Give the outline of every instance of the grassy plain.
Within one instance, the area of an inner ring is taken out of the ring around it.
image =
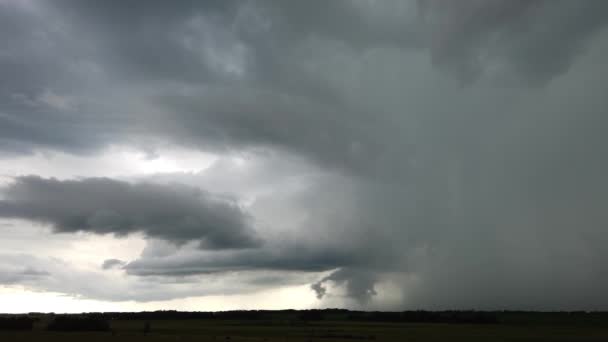
[[[145,336],[143,332],[145,321],[132,320],[124,321],[117,320],[111,322],[112,332],[53,332],[45,330],[39,325],[33,331],[13,332],[0,332],[0,341],[82,341],[86,342],[101,341],[166,341],[281,342],[302,342],[315,341],[319,342],[388,341],[546,341],[608,341],[608,327],[600,324],[520,324],[516,323],[488,324],[392,323],[360,322],[338,322],[324,321],[307,323],[284,321],[235,321],[193,320],[158,320],[150,321],[151,331]]]

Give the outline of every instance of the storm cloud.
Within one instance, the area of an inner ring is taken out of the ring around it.
[[[81,231],[102,234],[124,235],[135,232],[142,232],[148,236],[165,239],[177,243],[183,243],[189,241],[198,241],[202,248],[242,248],[255,246],[259,242],[251,225],[251,218],[235,203],[227,199],[181,185],[170,186],[140,183],[134,184],[115,180],[99,178],[63,181],[32,176],[24,176],[17,179],[2,192],[6,199],[0,201],[0,217],[26,219],[51,224],[56,232],[76,232]]]
[[[608,20],[604,14],[608,8],[605,2],[594,0],[575,3],[570,1],[516,0],[493,0],[489,1],[467,0],[457,3],[447,4],[441,1],[429,0],[421,0],[420,5],[430,32],[430,48],[433,64],[449,70],[465,81],[472,81],[486,73],[512,73],[532,84],[544,83],[554,77],[567,71],[577,55],[585,51],[589,38],[608,24]]]
[[[563,309],[606,309],[608,220],[604,201],[608,193],[606,147],[608,69],[604,66],[608,50],[608,4],[602,0],[572,1],[565,0],[359,1],[106,1],[0,2],[0,75],[0,163],[2,187],[0,206],[0,236],[11,236],[33,221],[51,227],[49,236],[70,236],[75,247],[84,236],[142,239],[139,251],[83,257],[82,265],[95,265],[95,279],[121,279],[117,292],[77,285],[62,290],[60,267],[42,257],[19,269],[7,266],[17,257],[0,257],[0,265],[12,274],[0,280],[7,284],[39,284],[34,288],[113,300],[171,298],[221,293],[222,277],[238,284],[243,276],[243,292],[290,285],[303,285],[316,306],[332,305],[384,309],[390,297],[390,308]],[[120,158],[94,173],[114,177],[92,178],[90,169],[74,167],[119,154],[122,148],[139,151],[144,158]],[[202,165],[181,170],[179,166],[195,159],[188,153],[207,156]],[[239,286],[230,286],[224,293],[237,294]],[[35,235],[26,244],[40,246]],[[208,279],[217,287],[205,292]],[[127,177],[116,172],[133,168]]]
[[[371,272],[367,271],[361,272],[346,268],[342,268],[325,277],[318,282],[311,285],[311,288],[316,292],[317,298],[322,299],[327,292],[327,288],[323,284],[329,281],[342,285],[346,282],[346,294],[351,297],[356,299],[365,304],[371,300],[372,296],[375,296],[377,293],[374,287],[376,280]]]
[[[5,153],[25,153],[40,149],[56,149],[83,154],[116,143],[133,143],[139,139],[154,147],[159,137],[203,149],[222,150],[259,145],[290,148],[339,164],[359,163],[355,154],[375,155],[388,147],[386,142],[378,141],[378,133],[395,127],[388,122],[366,118],[379,110],[359,102],[355,84],[372,81],[355,77],[364,73],[362,57],[387,49],[416,54],[421,53],[439,69],[446,69],[460,79],[472,81],[484,75],[502,82],[512,82],[514,78],[537,84],[544,83],[566,72],[577,56],[585,51],[589,40],[605,26],[604,1],[498,1],[482,2],[473,0],[449,5],[431,1],[408,2],[390,1],[379,4],[364,2],[336,1],[329,4],[314,1],[303,4],[286,4],[281,1],[180,3],[169,6],[158,2],[127,5],[113,1],[85,4],[75,1],[17,3],[5,2],[2,6],[4,39],[10,47],[0,57],[0,68],[5,76],[1,95],[2,149]],[[165,101],[166,111],[153,108]]]

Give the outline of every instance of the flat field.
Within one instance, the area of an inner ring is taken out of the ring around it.
[[[132,320],[124,321],[116,320],[111,322],[112,332],[52,332],[37,328],[32,331],[16,332],[0,332],[0,341],[124,341],[208,341],[289,342],[322,341],[329,342],[350,341],[516,341],[608,341],[608,326],[580,324],[478,324],[397,323],[351,322],[336,322],[326,321],[309,323],[282,321],[235,321],[193,320],[150,320],[150,332],[144,336],[144,321]]]

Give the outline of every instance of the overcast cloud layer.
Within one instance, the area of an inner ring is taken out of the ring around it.
[[[378,309],[428,308],[487,309],[608,309],[607,195],[608,101],[608,2],[603,0],[367,1],[44,1],[0,1],[0,175],[0,240],[40,223],[49,235],[68,236],[76,247],[81,239],[144,239],[145,247],[132,258],[100,252],[94,268],[40,247],[43,237],[32,234],[23,242],[23,252],[0,254],[0,284],[107,301],[150,301],[210,295],[231,295],[305,284],[315,301],[308,306],[339,306]],[[118,163],[120,149],[139,152],[154,171],[109,177],[128,167]],[[160,167],[172,160],[197,160],[203,154],[209,160],[188,170]]]

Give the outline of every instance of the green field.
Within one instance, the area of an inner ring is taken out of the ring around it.
[[[561,324],[557,325],[533,324],[485,324],[481,325],[467,324],[403,323],[347,322],[331,322],[297,323],[286,321],[256,321],[168,320],[150,321],[151,331],[148,335],[143,334],[144,321],[132,320],[128,321],[111,321],[112,332],[53,332],[42,330],[43,321],[33,331],[15,332],[0,332],[0,341],[104,341],[108,340],[127,341],[263,341],[271,342],[276,341],[288,342],[309,341],[483,341],[608,341],[608,326],[593,324]]]

